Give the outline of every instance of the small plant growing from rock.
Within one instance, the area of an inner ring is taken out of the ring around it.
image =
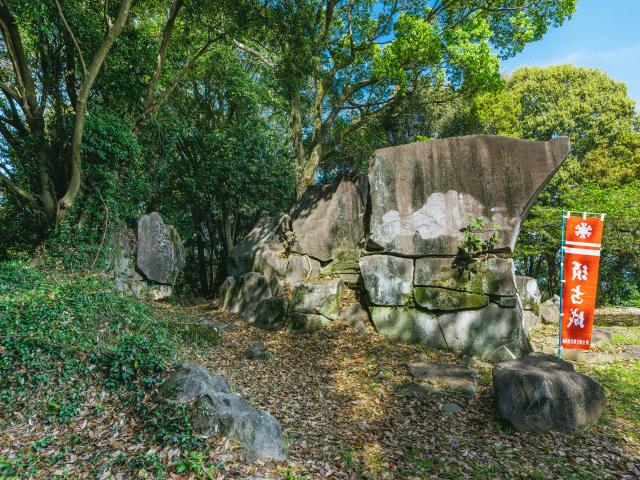
[[[471,223],[461,229],[463,240],[458,246],[458,250],[452,266],[457,270],[460,275],[466,270],[470,272],[468,266],[477,261],[485,259],[490,255],[499,241],[498,233],[502,228],[496,223],[491,224],[493,231],[489,238],[483,239],[479,234],[491,231],[487,227],[485,220],[480,217],[470,215],[466,215]]]

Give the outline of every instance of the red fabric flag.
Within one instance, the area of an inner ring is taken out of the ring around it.
[[[562,348],[586,350],[590,349],[598,282],[598,274],[603,224],[603,220],[599,217],[587,217],[578,216],[566,218],[565,242],[563,247],[564,279],[562,301]]]

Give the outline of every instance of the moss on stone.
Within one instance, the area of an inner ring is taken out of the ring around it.
[[[435,287],[416,287],[414,291],[415,300],[416,304],[430,310],[453,310],[479,308],[487,305],[489,301],[489,296],[476,293],[463,292]]]

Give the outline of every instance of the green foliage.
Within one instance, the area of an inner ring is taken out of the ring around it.
[[[458,247],[472,257],[475,257],[489,253],[493,250],[499,241],[498,233],[501,229],[500,225],[493,223],[492,230],[488,228],[483,218],[471,215],[467,215],[470,222],[467,226],[463,227],[461,231],[463,236],[463,240]],[[491,235],[487,237],[488,232],[491,232]]]
[[[572,145],[570,156],[542,193],[523,226],[516,252],[523,272],[540,278],[547,296],[558,290],[557,253],[560,241],[560,210],[606,212],[599,302],[618,304],[636,295],[640,288],[640,233],[636,226],[640,221],[640,133],[636,130],[637,120],[634,101],[627,96],[626,85],[615,81],[598,70],[562,65],[544,68],[528,67],[517,69],[506,81],[504,90],[497,93],[482,94],[476,97],[471,109],[474,119],[468,121],[485,132],[545,141],[559,135],[568,135]]]
[[[83,393],[92,378],[111,389],[124,389],[133,393],[147,390],[154,385],[171,353],[171,347],[166,330],[145,304],[112,292],[106,281],[97,277],[63,276],[46,277],[22,262],[6,262],[0,268],[0,378],[0,402],[5,411],[20,409],[26,414],[37,413],[39,405],[46,404],[45,415],[50,421],[67,421],[75,415]]]

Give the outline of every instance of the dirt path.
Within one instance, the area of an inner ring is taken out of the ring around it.
[[[201,304],[188,309],[190,314],[211,319],[226,328],[222,345],[210,348],[192,347],[186,351],[190,358],[225,376],[237,390],[257,407],[267,409],[281,422],[289,445],[289,462],[285,465],[258,465],[255,472],[285,478],[523,478],[637,478],[640,473],[638,438],[625,432],[612,411],[587,433],[572,435],[555,434],[538,436],[514,433],[499,424],[494,413],[489,365],[476,366],[480,379],[476,398],[470,402],[450,394],[440,401],[411,398],[400,395],[403,386],[410,382],[406,369],[406,362],[421,360],[461,363],[454,355],[390,341],[370,331],[361,334],[339,322],[313,334],[289,334],[285,332],[269,332],[247,326],[236,317],[216,310],[214,304]],[[272,355],[269,360],[246,360],[243,352],[258,341],[265,343]],[[444,403],[458,403],[463,411],[447,416],[441,411]],[[385,381],[376,381],[372,378],[381,368],[390,378]],[[231,465],[236,459],[226,458]]]

